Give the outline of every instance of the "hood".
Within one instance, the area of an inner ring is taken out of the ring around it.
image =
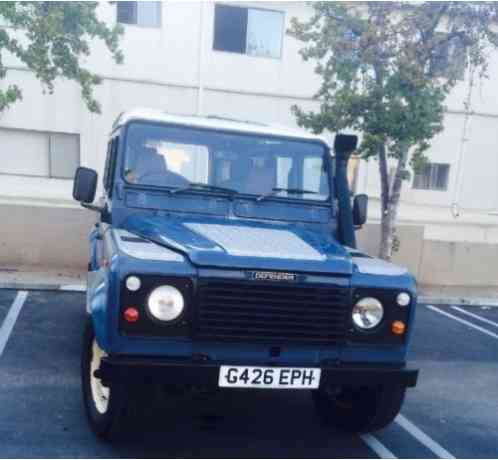
[[[294,224],[268,223],[210,218],[199,220],[187,220],[171,216],[166,217],[136,215],[128,217],[123,226],[126,230],[158,244],[182,252],[195,266],[224,268],[313,272],[324,274],[352,275],[352,260],[350,254],[321,226],[312,227]]]

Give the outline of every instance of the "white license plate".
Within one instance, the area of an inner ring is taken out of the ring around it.
[[[320,383],[321,369],[317,368],[272,367],[224,366],[220,366],[219,379],[219,387],[267,388],[272,389],[317,389]]]

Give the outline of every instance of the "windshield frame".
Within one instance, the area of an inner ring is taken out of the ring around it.
[[[208,127],[161,121],[137,118],[127,121],[122,127],[122,142],[120,142],[121,158],[119,169],[119,177],[127,188],[156,191],[161,191],[168,193],[178,188],[171,186],[132,183],[127,180],[125,173],[127,140],[129,128],[134,124],[142,124],[166,127],[173,127],[179,129],[191,129],[208,132],[214,132],[222,134],[261,138],[265,139],[272,138],[283,141],[307,143],[322,146],[329,188],[329,194],[325,199],[302,198],[298,196],[280,196],[274,195],[265,199],[266,202],[273,201],[305,205],[334,207],[334,200],[335,180],[333,172],[333,165],[331,152],[330,148],[326,142],[320,139],[311,139],[289,136],[277,135],[226,129],[215,129]],[[236,194],[228,194],[224,192],[212,190],[203,190],[199,188],[187,190],[181,193],[181,195],[187,194],[198,195],[208,195],[230,199],[245,199],[256,200],[262,194],[256,194],[240,192]]]

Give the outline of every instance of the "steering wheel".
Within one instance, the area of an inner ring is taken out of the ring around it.
[[[190,182],[183,176],[179,174],[169,171],[160,173],[156,172],[146,172],[137,179],[140,181],[147,177],[146,182],[148,182],[151,185],[160,185],[174,187],[183,187],[189,185]]]
[[[167,178],[163,173],[153,172],[147,172],[137,177],[137,181],[140,182],[147,178],[147,182],[153,182],[154,184],[163,185],[169,185],[165,182],[167,182]]]

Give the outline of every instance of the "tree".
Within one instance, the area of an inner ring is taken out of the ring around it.
[[[381,189],[381,236],[379,256],[389,260],[392,254],[399,203],[403,180],[409,179],[408,164],[416,171],[426,162],[426,152],[433,137],[442,130],[446,98],[462,73],[487,77],[488,51],[498,45],[498,35],[494,28],[498,17],[498,6],[493,2],[313,2],[314,14],[308,21],[302,22],[293,17],[288,33],[304,43],[300,52],[304,60],[316,61],[315,71],[321,78],[321,85],[315,97],[320,102],[319,111],[305,111],[295,105],[292,109],[300,125],[319,133],[325,130],[337,133],[347,128],[360,132],[363,139],[357,152],[365,159],[373,158],[378,161]],[[389,164],[394,165],[394,175],[389,174]]]
[[[0,19],[4,27],[0,27],[0,79],[5,78],[8,70],[2,59],[6,52],[16,57],[33,72],[50,94],[54,91],[54,83],[57,78],[64,78],[75,81],[80,85],[82,97],[91,112],[100,112],[100,106],[93,96],[93,87],[101,82],[101,78],[81,65],[80,60],[90,54],[90,41],[96,39],[103,41],[117,63],[122,62],[123,57],[118,45],[122,30],[121,26],[110,28],[96,17],[97,2],[36,2],[0,2]],[[15,84],[11,84],[4,88],[0,88],[0,113],[22,97],[21,89]]]

